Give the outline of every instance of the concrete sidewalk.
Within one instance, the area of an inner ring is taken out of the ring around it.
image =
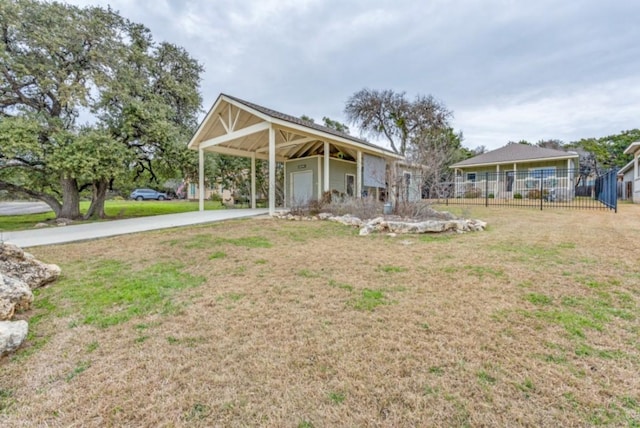
[[[268,214],[268,209],[227,209],[225,210],[215,210],[134,218],[130,219],[108,221],[66,226],[53,226],[46,228],[12,232],[5,232],[0,234],[0,240],[12,243],[24,248],[38,246],[60,244],[139,232],[215,222],[232,219],[236,219]]]

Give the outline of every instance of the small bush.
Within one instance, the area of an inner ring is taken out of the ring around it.
[[[477,188],[472,188],[465,191],[464,196],[466,198],[477,198],[481,197],[482,191],[481,189]]]
[[[516,193],[513,195],[513,199],[523,199],[523,197],[521,193]]]
[[[490,199],[494,199],[495,197],[496,196],[492,193],[489,193],[487,197]]]
[[[546,197],[549,195],[549,191],[546,189],[541,192],[539,189],[533,189],[535,190],[530,190],[527,194],[527,198],[530,199],[541,199],[541,194],[543,196],[542,197]]]
[[[222,202],[222,197],[220,194],[216,193],[211,193],[210,200],[216,202]]]

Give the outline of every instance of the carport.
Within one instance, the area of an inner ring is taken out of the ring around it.
[[[293,160],[309,159],[303,168],[316,173],[310,185],[311,197],[320,199],[323,192],[331,191],[338,169],[334,166],[338,161],[351,164],[354,173],[351,181],[353,196],[362,197],[363,186],[385,187],[384,177],[385,171],[403,157],[366,141],[343,133],[224,94],[220,94],[187,146],[199,152],[199,210],[204,211],[205,178],[204,173],[204,152],[209,152],[251,158],[250,174],[251,186],[250,200],[252,209],[256,208],[256,159],[268,160],[268,205],[270,214],[275,213],[276,162],[287,163]],[[285,205],[287,199],[285,183]]]

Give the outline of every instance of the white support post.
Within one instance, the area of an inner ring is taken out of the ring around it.
[[[496,177],[494,185],[494,198],[498,198],[499,193],[500,191],[499,187],[500,179],[500,164],[496,165]]]
[[[357,151],[357,164],[356,185],[356,190],[357,198],[361,198],[362,196],[362,153],[361,151]]]
[[[637,151],[634,155],[634,170],[632,184],[632,201],[635,203],[640,203],[639,196],[637,196],[640,191],[640,179],[639,175],[640,171],[639,163],[640,155],[640,151]]]
[[[318,173],[317,182],[317,199],[321,201],[322,197],[323,179],[321,178],[323,174],[322,171],[322,161],[320,157],[317,157],[317,169]]]
[[[204,211],[204,199],[205,195],[204,180],[204,150],[199,148],[199,211]]]
[[[256,155],[254,151],[251,156],[251,207],[252,209],[256,209]]]
[[[324,183],[323,190],[326,192],[330,190],[330,178],[329,174],[330,168],[330,147],[329,143],[325,141],[324,144],[324,170],[323,179]]]
[[[572,176],[573,172],[572,167],[572,160],[568,158],[567,163],[567,182],[566,189],[568,193],[571,190],[572,186]]]
[[[276,170],[276,164],[275,141],[275,131],[272,124],[269,124],[269,132],[268,130],[269,138],[269,214],[274,216],[275,212],[275,204]]]

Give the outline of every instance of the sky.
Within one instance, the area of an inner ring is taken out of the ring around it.
[[[482,145],[489,150],[501,147],[510,141],[558,139],[567,142],[593,137],[601,137],[640,127],[640,1],[632,0],[423,0],[66,0],[70,4],[110,6],[128,19],[148,26],[155,40],[181,45],[204,66],[201,87],[204,111],[210,107],[221,92],[294,116],[308,115],[320,123],[324,115],[345,123],[344,106],[349,96],[364,88],[405,92],[408,98],[431,94],[454,112],[453,127],[464,134],[463,145],[472,149]],[[351,126],[352,134],[358,135],[357,126]]]

